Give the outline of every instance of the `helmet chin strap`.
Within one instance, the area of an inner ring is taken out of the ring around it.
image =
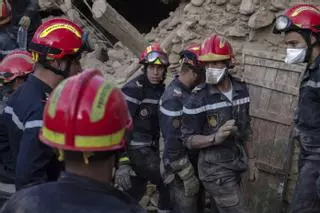
[[[308,66],[311,62],[311,60],[312,52],[314,47],[320,44],[320,39],[318,35],[314,34],[310,31],[306,30],[297,30],[296,32],[300,34],[303,38],[307,44],[307,48],[306,55],[304,61],[304,62],[308,63]],[[315,36],[316,40],[312,45],[311,41],[311,36]]]
[[[40,59],[39,61],[42,66],[46,69],[50,70],[51,71],[57,75],[59,75],[63,77],[64,78],[65,78],[69,77],[70,73],[70,69],[72,62],[72,60],[67,60],[67,64],[65,69],[63,70],[61,70],[50,65],[47,59],[42,60]]]

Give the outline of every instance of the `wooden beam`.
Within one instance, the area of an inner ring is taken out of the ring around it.
[[[250,111],[250,115],[253,117],[263,119],[265,120],[274,122],[279,123],[285,125],[291,126],[292,124],[293,118],[291,114],[289,116],[285,116],[278,113],[270,112],[264,110],[256,109],[252,109],[251,107]]]
[[[134,26],[133,26],[122,16],[104,0],[94,0],[92,7],[92,11],[93,17],[103,28],[114,36],[133,52],[137,56],[146,48],[147,44],[146,40],[144,38]]]
[[[304,71],[305,70],[305,66],[304,65],[294,64],[288,64],[284,63],[284,59],[286,55],[277,53],[271,52],[260,51],[248,49],[244,49],[242,52],[242,66],[247,65],[252,65],[257,66],[268,67],[276,69],[284,70],[292,72],[296,72],[300,73]]]
[[[244,74],[244,79],[246,82],[246,83],[258,86],[269,89],[274,90],[280,92],[286,93],[288,94],[297,96],[299,93],[299,88],[295,86],[287,84],[281,84],[273,82],[263,80],[259,80],[255,79],[249,77]]]

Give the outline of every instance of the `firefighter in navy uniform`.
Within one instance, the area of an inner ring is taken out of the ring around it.
[[[301,149],[299,167],[300,175],[293,196],[289,210],[290,213],[313,213],[320,212],[320,10],[316,6],[305,4],[298,4],[289,9],[282,15],[277,17],[274,32],[279,33],[283,32],[285,35],[285,41],[288,47],[285,62],[290,64],[301,63],[306,63],[307,67],[300,85],[299,98],[294,121],[295,123],[296,135]]]
[[[44,105],[53,88],[66,77],[76,74],[81,70],[79,62],[82,45],[82,29],[67,19],[55,18],[42,24],[37,30],[29,46],[29,50],[31,51],[36,62],[35,64],[34,73],[30,75],[24,84],[19,87],[9,100],[4,110],[4,114],[9,135],[9,143],[13,156],[16,178],[15,182],[17,190],[24,186],[42,183],[48,181],[56,180],[60,173],[61,165],[56,159],[55,155],[49,147],[39,142],[38,135],[39,130],[42,125],[42,117]]]
[[[143,70],[143,74],[128,82],[122,89],[128,104],[130,113],[133,119],[133,127],[132,131],[127,137],[128,142],[127,155],[123,155],[120,159],[120,166],[116,173],[116,183],[138,200],[143,196],[145,190],[145,186],[148,181],[158,186],[160,192],[160,196],[158,208],[158,212],[166,212],[170,207],[170,201],[168,189],[165,186],[160,174],[160,166],[159,145],[160,131],[158,115],[159,104],[159,100],[164,91],[165,87],[164,83],[167,67],[169,65],[167,56],[157,43],[153,43],[140,55],[140,63],[144,65]]]
[[[33,186],[23,189],[15,194],[4,207],[1,212],[6,213],[44,213],[69,213],[73,212],[92,213],[106,212],[111,213],[145,213],[135,201],[127,195],[113,187],[113,171],[117,162],[117,153],[124,148],[126,143],[124,139],[125,133],[131,125],[132,121],[128,111],[128,107],[121,91],[105,81],[101,73],[95,70],[88,70],[80,74],[67,79],[58,85],[47,102],[44,111],[43,120],[44,124],[40,132],[40,140],[47,145],[59,150],[61,160],[65,161],[66,172],[56,181]]]
[[[30,53],[26,51],[18,51],[10,54],[5,57],[0,63],[0,78],[2,79],[4,87],[2,91],[3,95],[2,103],[4,106],[8,99],[17,88],[26,80],[28,76],[33,70],[33,66],[34,64]],[[0,207],[15,191],[15,187],[14,183],[15,177],[15,166],[13,163],[12,155],[9,144],[8,131],[5,126],[6,121],[2,113],[4,109],[0,109],[0,186]]]
[[[181,69],[178,76],[174,79],[166,89],[160,100],[160,125],[164,139],[164,153],[163,157],[164,171],[163,176],[165,183],[169,185],[171,199],[174,213],[195,213],[199,212],[198,206],[199,182],[197,172],[197,154],[190,155],[180,139],[181,132],[180,131],[183,105],[188,99],[193,88],[204,80],[204,72],[198,60],[198,58],[200,51],[200,44],[192,44],[180,53],[180,57]]]
[[[206,83],[201,84],[194,89],[188,101],[184,106],[181,132],[184,142],[188,149],[200,149],[198,162],[199,178],[204,186],[205,190],[209,193],[213,201],[212,206],[214,212],[225,213],[229,213],[246,212],[242,202],[242,198],[240,194],[240,174],[247,170],[247,160],[249,157],[249,172],[254,172],[254,159],[247,142],[250,135],[249,96],[246,84],[228,74],[228,69],[231,65],[232,53],[232,49],[230,43],[220,36],[214,35],[207,38],[202,45],[199,60],[204,63],[206,78]],[[252,173],[249,177],[253,178]]]

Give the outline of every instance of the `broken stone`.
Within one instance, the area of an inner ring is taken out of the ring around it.
[[[179,62],[180,58],[178,54],[172,53],[169,55],[169,63],[172,64],[177,64]]]
[[[248,34],[249,33],[248,30],[238,25],[235,26],[231,27],[230,27],[227,29],[226,34],[227,36],[236,37],[246,37]]]
[[[120,50],[111,49],[109,50],[108,51],[108,56],[112,59],[121,61],[119,60],[121,60],[125,59],[125,56],[124,51]]]
[[[202,21],[201,19],[198,23],[200,26],[204,26],[203,27],[207,25],[207,21],[202,19]]]
[[[107,69],[106,71],[107,73],[112,75],[116,73],[115,69],[114,69],[110,68],[112,69]]]
[[[109,74],[119,73],[124,73],[124,72],[128,67],[128,65],[124,64],[126,65],[123,65],[119,67],[115,70],[116,69],[112,69],[113,71],[114,72]]]
[[[190,32],[188,32],[186,31],[184,35],[183,37],[182,35],[183,40],[187,42],[188,41],[192,40],[196,38],[196,35],[194,33]]]
[[[169,23],[169,19],[165,19],[161,21],[158,25],[159,28],[162,28]]]
[[[254,29],[251,29],[249,33],[248,41],[251,42],[255,41],[256,39],[256,33]]]
[[[219,6],[226,4],[228,0],[216,0],[216,4]]]
[[[226,11],[232,13],[233,14],[237,14],[238,12],[238,7],[228,3],[226,6]]]
[[[241,0],[230,0],[230,2],[229,0],[230,4],[237,6],[238,5],[241,3]]]
[[[265,27],[271,25],[275,17],[273,13],[268,10],[265,9],[267,8],[261,8],[251,16],[248,22],[248,25],[250,28],[257,29]]]
[[[240,16],[240,20],[247,23],[250,18],[250,16],[242,15]]]
[[[145,38],[147,41],[154,41],[156,36],[155,34],[151,33],[150,33],[146,35]]]
[[[189,3],[189,4],[186,5],[184,9],[184,12],[187,13],[196,14],[200,14],[202,11],[200,7],[197,7]]]
[[[171,29],[175,28],[177,25],[181,23],[181,22],[178,17],[175,17],[175,19],[174,17],[168,25],[168,28]]]
[[[177,36],[173,38],[172,41],[173,44],[176,44],[181,42],[181,38],[178,36]]]
[[[57,6],[58,5],[64,6],[62,5],[61,4],[62,2],[61,1],[57,2],[58,4],[57,5],[53,2],[54,1],[44,0],[39,0],[38,3],[39,6],[41,10],[57,9],[61,9]]]
[[[112,65],[113,68],[116,69],[120,67],[121,65],[118,61],[114,61]]]
[[[171,51],[174,53],[179,54],[182,50],[182,46],[179,44],[174,44],[172,47]]]
[[[191,0],[191,4],[198,7],[202,6],[202,5],[204,2],[204,0]]]
[[[246,15],[250,15],[254,13],[256,8],[255,4],[254,4],[253,0],[242,0],[240,7],[240,13]]]
[[[275,9],[279,10],[283,10],[287,8],[288,0],[271,0],[271,7],[272,5]]]

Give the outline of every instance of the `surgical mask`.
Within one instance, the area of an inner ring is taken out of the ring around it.
[[[285,63],[292,64],[303,63],[305,60],[307,49],[305,48],[287,48],[287,54],[285,59]]]
[[[225,75],[226,71],[226,68],[221,69],[219,68],[206,68],[206,83],[211,84],[217,84],[222,80]]]

